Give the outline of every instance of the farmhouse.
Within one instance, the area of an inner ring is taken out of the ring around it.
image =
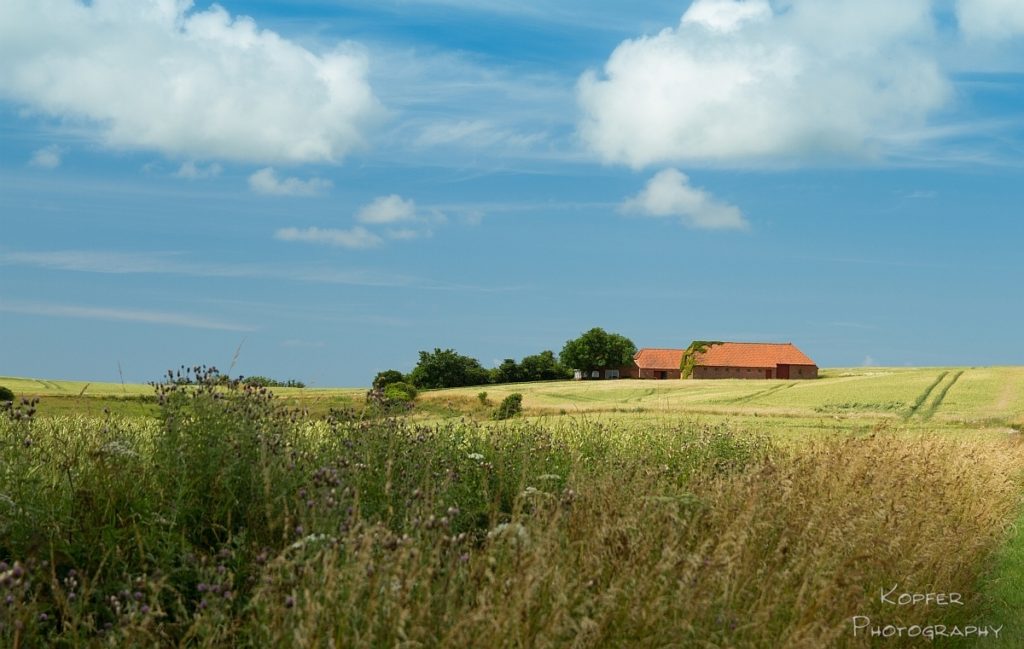
[[[702,351],[696,351],[693,367],[692,377],[699,379],[734,378],[763,379],[810,379],[818,377],[818,367],[812,360],[791,343],[749,343],[724,342],[708,344]]]
[[[682,360],[686,350],[680,349],[648,348],[643,348],[636,353],[634,358],[636,377],[643,379],[681,379],[681,370]]]

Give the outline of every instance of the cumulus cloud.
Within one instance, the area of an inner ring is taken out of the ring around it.
[[[1024,4],[1019,0],[957,0],[956,11],[960,29],[970,39],[990,39],[1001,40],[1024,35]]]
[[[34,152],[29,162],[29,166],[50,170],[55,169],[60,166],[62,159],[62,152],[59,146],[54,145],[50,145],[39,149]]]
[[[367,59],[355,45],[345,44],[319,54],[258,25],[249,17],[233,16],[217,4],[197,11],[190,0],[5,0],[0,8],[0,96],[47,115],[88,125],[100,141],[111,147],[153,150],[176,156],[260,162],[335,162],[363,142],[363,131],[381,110],[367,79]]]
[[[683,24],[698,24],[710,30],[726,33],[736,31],[744,22],[770,19],[772,15],[772,9],[767,0],[749,0],[745,1],[729,0],[701,0],[694,3],[681,19]]]
[[[219,163],[214,163],[204,166],[191,161],[185,161],[174,174],[174,176],[190,180],[205,179],[217,177],[222,173],[223,168]]]
[[[249,178],[249,185],[253,192],[269,195],[292,196],[314,196],[320,194],[329,189],[333,185],[331,181],[315,177],[305,180],[295,177],[279,178],[274,169],[268,167],[253,173]]]
[[[676,27],[619,44],[599,73],[590,70],[578,80],[577,98],[583,114],[578,128],[583,141],[605,161],[625,163],[637,168],[664,162],[731,163],[781,159],[800,160],[823,155],[870,157],[883,153],[888,142],[924,124],[931,113],[944,106],[951,95],[950,85],[933,56],[934,33],[930,0],[790,0],[776,12],[766,0],[695,0]]]
[[[323,229],[312,227],[304,229],[292,228],[279,229],[275,234],[276,239],[284,241],[302,242],[328,245],[353,249],[359,249],[376,247],[382,243],[381,237],[360,226],[348,230],[342,229]]]
[[[404,199],[395,193],[387,196],[379,197],[361,208],[355,216],[358,221],[369,224],[386,224],[412,220],[416,218],[416,209],[415,202],[410,199]]]
[[[620,208],[624,213],[655,217],[675,217],[688,227],[699,229],[743,230],[750,226],[738,207],[717,200],[710,194],[704,190],[691,185],[687,176],[675,169],[666,169],[655,175],[641,192],[625,201]]]

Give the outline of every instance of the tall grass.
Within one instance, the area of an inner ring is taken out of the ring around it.
[[[756,433],[690,423],[626,433],[592,421],[561,418],[550,424],[512,422],[489,428],[461,420],[424,428],[395,418],[309,420],[278,403],[266,390],[234,386],[227,390],[201,384],[197,387],[162,386],[160,421],[144,423],[118,418],[0,419],[0,645],[7,646],[586,646],[867,646],[866,639],[852,636],[851,617],[864,614],[886,623],[956,622],[949,610],[886,607],[877,596],[881,587],[920,592],[963,592],[965,617],[978,612],[972,590],[1017,507],[1023,454],[1016,444],[881,435],[824,439],[797,449],[776,447]]]

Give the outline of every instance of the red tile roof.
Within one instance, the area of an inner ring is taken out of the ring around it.
[[[774,368],[779,364],[800,365],[817,365],[812,360],[791,343],[746,343],[727,342],[708,347],[706,351],[697,355],[695,366],[727,367]]]
[[[671,349],[643,348],[636,353],[634,357],[634,361],[639,368],[657,370],[679,370],[685,350],[681,349]]]

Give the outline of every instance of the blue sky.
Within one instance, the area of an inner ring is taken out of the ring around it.
[[[595,325],[625,334],[639,346],[685,346],[692,338],[795,342],[823,366],[1024,364],[1021,245],[1024,241],[1024,5],[1003,0],[744,0],[618,2],[469,0],[349,0],[184,2],[171,0],[12,0],[0,8],[0,270],[0,375],[105,380],[147,381],[180,364],[208,363],[226,369],[241,344],[234,373],[293,378],[315,385],[365,385],[379,369],[411,369],[419,350],[450,346],[487,364],[551,349]]]

